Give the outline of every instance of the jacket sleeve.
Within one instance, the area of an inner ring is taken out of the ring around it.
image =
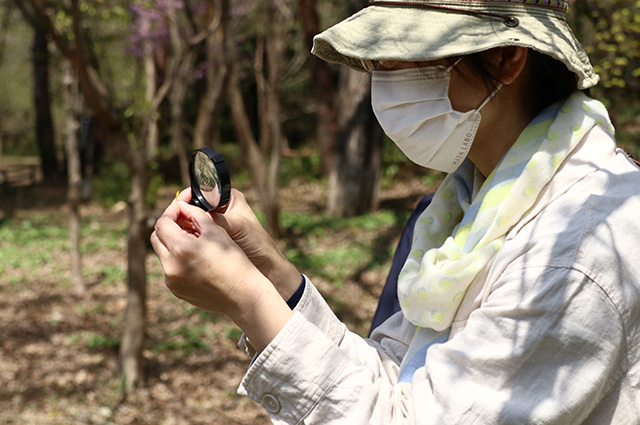
[[[471,314],[465,328],[448,342],[432,346],[427,353],[424,366],[417,369],[411,382],[398,383],[399,364],[408,344],[409,327],[386,322],[382,327],[399,333],[378,334],[371,340],[365,340],[347,330],[330,311],[311,284],[292,319],[265,350],[256,357],[240,386],[239,392],[262,404],[276,424],[501,424],[525,423],[578,424],[585,418],[622,372],[615,369],[624,353],[624,335],[618,312],[598,285],[581,272],[569,268],[533,267],[512,272],[495,282],[494,290],[482,307]],[[313,314],[306,309],[312,307],[318,310]]]

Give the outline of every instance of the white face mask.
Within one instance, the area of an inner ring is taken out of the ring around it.
[[[477,109],[463,113],[453,110],[448,95],[451,69],[457,62],[448,67],[436,65],[427,67],[388,71],[372,71],[372,107],[379,122],[386,134],[391,138],[410,160],[424,167],[449,173],[454,172],[466,157],[470,149],[481,119],[480,111],[501,88],[501,83]]]

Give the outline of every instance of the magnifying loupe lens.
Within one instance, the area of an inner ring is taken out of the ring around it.
[[[192,194],[192,204],[197,206],[208,212],[213,211],[223,212],[230,199],[230,192],[231,188],[229,174],[222,155],[221,155],[211,148],[206,147],[195,150],[191,156],[190,169],[190,174]]]
[[[194,161],[196,181],[205,200],[212,206],[217,206],[220,202],[220,190],[219,192],[220,183],[219,176],[214,164],[206,154],[201,151],[196,151]]]

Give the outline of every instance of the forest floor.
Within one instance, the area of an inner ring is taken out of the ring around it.
[[[124,397],[118,376],[118,352],[126,302],[126,233],[128,213],[126,204],[118,203],[109,208],[88,204],[83,207],[83,269],[88,288],[83,296],[74,295],[69,283],[65,191],[53,184],[4,189],[0,193],[0,424],[269,424],[269,420],[261,406],[235,393],[250,361],[236,345],[240,330],[224,317],[199,310],[173,297],[165,287],[159,262],[150,249],[147,261],[148,275],[147,336],[144,358],[146,379],[143,386]],[[428,189],[418,177],[382,190],[380,211],[362,218],[331,221],[323,213],[326,196],[326,183],[291,182],[280,194],[285,232],[281,248],[296,260],[299,268],[309,275],[340,317],[356,334],[367,334],[396,244],[410,210]],[[158,205],[166,205],[176,191],[168,188]],[[251,205],[258,205],[257,195],[247,188],[246,193]]]

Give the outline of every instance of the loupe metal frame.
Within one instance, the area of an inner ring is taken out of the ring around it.
[[[229,173],[223,156],[210,147],[203,147],[193,151],[191,156],[189,170],[192,198],[190,203],[208,212],[214,211],[223,213],[230,200],[231,186]],[[220,200],[217,206],[213,206],[207,201],[200,188],[196,174],[195,165],[195,160],[198,152],[204,153],[213,164],[218,176],[218,189],[220,196]]]

